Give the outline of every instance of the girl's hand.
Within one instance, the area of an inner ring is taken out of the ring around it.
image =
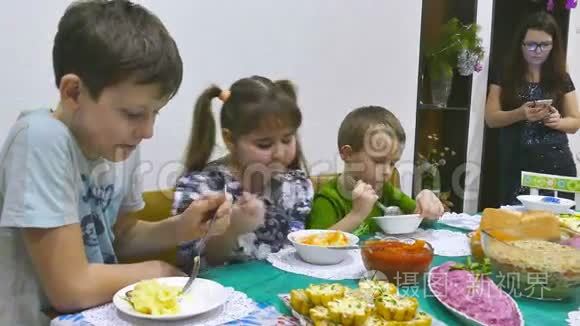
[[[238,234],[243,234],[254,231],[258,228],[264,225],[265,209],[263,201],[256,196],[256,195],[244,192],[238,201],[233,205],[232,212],[232,220],[230,228],[233,233]]]
[[[416,213],[420,214],[421,216],[430,220],[437,220],[443,215],[444,211],[444,207],[439,199],[432,191],[425,189],[418,194],[416,198]]]
[[[545,126],[549,127],[553,129],[558,129],[560,125],[561,117],[561,116],[557,109],[552,106],[550,106],[550,112],[548,116],[543,120]]]
[[[223,193],[218,194],[213,194],[205,195],[200,199],[193,201],[184,212],[177,216],[179,229],[178,232],[180,241],[189,241],[203,237],[209,229],[208,236],[213,236],[222,234],[228,229],[230,222],[230,217],[232,213],[232,203],[231,198]],[[210,229],[210,223],[215,213],[216,217]]]
[[[353,201],[352,212],[356,214],[363,219],[364,219],[369,215],[378,199],[378,196],[372,186],[360,180],[356,184],[355,188],[352,192],[352,199]]]
[[[526,102],[520,107],[524,110],[526,118],[527,121],[533,122],[542,120],[548,116],[550,112],[550,111],[549,107],[545,106],[534,106],[534,102]]]

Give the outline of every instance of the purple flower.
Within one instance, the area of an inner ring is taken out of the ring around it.
[[[475,66],[474,69],[477,72],[479,72],[483,70],[483,66],[482,64],[478,62]]]
[[[555,6],[554,0],[548,0],[547,3],[547,11],[552,12],[554,10],[554,6]]]
[[[568,9],[569,10],[577,7],[578,1],[576,0],[566,0],[566,4],[565,5],[566,9]]]

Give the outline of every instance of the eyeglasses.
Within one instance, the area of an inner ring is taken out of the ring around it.
[[[552,48],[553,43],[551,42],[539,42],[541,43],[535,42],[523,42],[522,44],[526,49],[527,50],[531,52],[536,52],[538,48],[539,50],[540,48],[540,52],[543,52]]]

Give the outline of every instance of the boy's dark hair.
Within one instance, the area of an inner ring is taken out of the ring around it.
[[[338,145],[339,151],[344,145],[349,145],[355,153],[363,150],[368,141],[372,141],[372,139],[364,139],[371,136],[369,132],[372,127],[381,125],[387,128],[387,132],[393,135],[400,144],[404,144],[406,140],[405,132],[400,122],[392,112],[380,106],[364,106],[356,109],[347,114],[340,126],[338,134]]]
[[[559,111],[562,106],[558,104],[562,98],[566,83],[568,79],[566,75],[566,61],[564,47],[564,41],[558,24],[554,17],[548,13],[541,11],[532,14],[524,19],[521,23],[514,37],[513,44],[503,70],[504,76],[502,83],[501,101],[506,110],[521,105],[518,90],[526,83],[527,63],[522,54],[522,44],[529,29],[542,31],[548,34],[552,37],[552,48],[548,57],[541,67],[541,84],[550,97],[554,98],[555,106]]]
[[[255,130],[265,127],[277,128],[286,127],[296,130],[301,126],[302,116],[296,100],[296,92],[291,82],[287,80],[272,81],[268,78],[257,76],[237,80],[231,87],[229,96],[222,106],[220,113],[220,120],[221,128],[229,129],[234,140]],[[185,159],[185,173],[202,170],[208,162],[214,147],[216,127],[211,107],[211,100],[218,97],[222,91],[218,86],[211,86],[200,95],[195,105],[192,131]],[[289,167],[291,169],[305,168],[300,142],[297,140],[297,148],[296,157]]]
[[[53,64],[56,86],[59,87],[61,79],[65,74],[75,74],[80,78],[94,99],[98,99],[104,88],[130,79],[138,84],[160,84],[160,98],[174,96],[182,82],[182,61],[175,42],[159,19],[145,8],[125,0],[93,0],[76,2],[68,7],[59,23],[53,46]]]

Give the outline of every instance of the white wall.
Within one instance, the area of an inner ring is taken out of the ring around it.
[[[465,187],[463,208],[465,212],[475,214],[478,209],[480,178],[481,174],[483,142],[485,105],[487,93],[487,87],[489,68],[489,57],[491,42],[492,23],[493,11],[493,0],[481,0],[477,2],[477,13],[476,22],[481,28],[479,34],[482,40],[482,45],[485,51],[485,56],[483,60],[484,69],[478,73],[474,73],[472,81],[472,86],[468,137],[467,146],[467,159],[465,171]]]
[[[580,101],[580,12],[576,9],[571,11],[568,42],[568,56],[567,60],[571,76],[577,89],[577,95]],[[580,171],[580,132],[578,132],[574,135],[569,135],[570,146],[575,159],[578,171]]]
[[[338,159],[335,139],[338,125],[347,112],[356,107],[370,104],[383,105],[394,111],[401,120],[408,133],[408,145],[402,161],[412,161],[413,153],[421,8],[421,1],[371,1],[301,0],[272,2],[265,0],[241,1],[172,1],[150,0],[141,2],[161,18],[175,38],[184,60],[184,80],[180,91],[159,117],[154,138],[142,144],[143,159],[151,163],[152,169],[145,179],[147,189],[171,186],[175,164],[167,164],[181,159],[190,129],[193,103],[200,91],[210,83],[217,83],[225,87],[238,78],[258,73],[273,78],[289,78],[297,83],[305,121],[301,132],[307,158],[314,165],[313,172],[334,172]],[[0,142],[4,141],[8,129],[21,109],[29,109],[41,106],[54,106],[57,102],[57,94],[53,82],[51,59],[51,46],[58,20],[69,1],[36,1],[13,1],[3,5],[0,15],[0,66],[0,85],[2,104],[0,111]],[[412,177],[403,171],[403,189],[410,193]],[[401,164],[406,171],[411,164]]]

